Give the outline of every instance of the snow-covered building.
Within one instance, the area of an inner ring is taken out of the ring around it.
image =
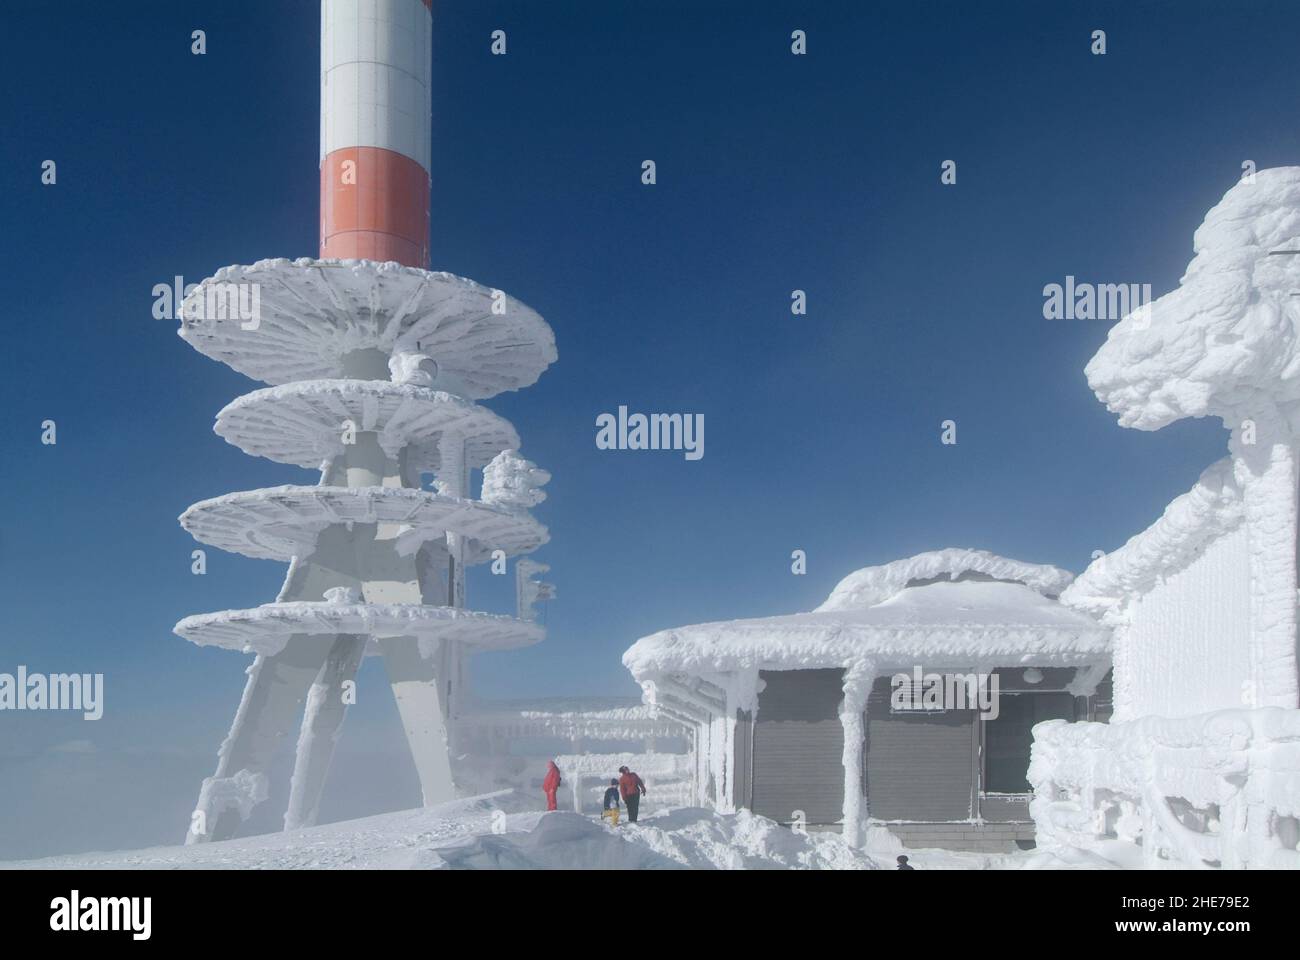
[[[1032,810],[1042,848],[1081,847],[1154,867],[1300,867],[1300,703],[1297,698],[1297,441],[1300,419],[1300,167],[1260,171],[1228,191],[1194,235],[1195,254],[1178,288],[1120,321],[1086,369],[1090,385],[1123,426],[1153,431],[1184,417],[1218,416],[1230,433],[1229,456],[1208,468],[1191,490],[1171,501],[1161,518],[1117,550],[1098,558],[1060,598],[1066,605],[1093,615],[1114,631],[1114,715],[1111,724],[1045,724],[1034,731]]]
[[[908,845],[1001,851],[1032,838],[1027,772],[1032,725],[1046,719],[1076,720],[1106,715],[1109,631],[1094,619],[1057,602],[1072,575],[1055,567],[1018,562],[977,550],[947,549],[856,571],[844,579],[814,612],[680,627],[641,638],[622,659],[641,686],[646,704],[688,726],[692,739],[692,801],[726,812],[746,808],[781,822],[841,828],[849,842],[860,842],[868,826],[884,826]]]

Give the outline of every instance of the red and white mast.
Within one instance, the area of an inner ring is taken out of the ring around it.
[[[322,0],[321,45],[320,202],[320,257],[393,261],[419,268],[428,268],[431,130],[431,60],[432,26],[431,0]]]

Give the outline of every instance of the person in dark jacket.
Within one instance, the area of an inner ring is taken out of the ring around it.
[[[640,797],[646,793],[646,787],[642,779],[625,765],[618,769],[621,775],[618,782],[619,789],[622,799],[627,806],[629,823],[637,823]]]
[[[602,817],[610,821],[613,826],[618,826],[620,815],[620,797],[617,779],[610,779],[610,785],[604,795]]]
[[[897,870],[912,870],[916,869],[909,865],[909,858],[905,855],[899,855],[897,858]]]

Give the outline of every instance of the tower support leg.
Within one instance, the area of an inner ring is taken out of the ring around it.
[[[298,744],[288,806],[284,820],[285,830],[291,830],[316,824],[320,798],[334,750],[347,711],[346,684],[354,681],[368,638],[358,635],[339,635],[335,640],[308,693]]]
[[[455,793],[450,761],[447,731],[438,676],[434,660],[421,655],[418,642],[410,637],[382,639],[380,644],[391,685],[420,782],[425,807],[454,799]]]
[[[256,804],[265,798],[267,770],[282,738],[292,729],[311,684],[320,671],[327,647],[318,636],[294,635],[280,652],[270,657],[258,655],[247,671],[248,678],[233,725],[220,749],[216,774],[204,781],[186,839],[187,844],[231,838]]]
[[[268,769],[280,742],[296,725],[308,693],[330,652],[334,638],[295,633],[282,650],[271,656],[258,655],[246,672],[248,677],[237,713],[227,736],[220,749],[216,774],[204,780],[186,838],[187,844],[232,838],[253,807],[266,798]],[[276,601],[319,600],[327,588],[357,585],[351,532],[341,525],[323,530],[311,557],[293,559]]]

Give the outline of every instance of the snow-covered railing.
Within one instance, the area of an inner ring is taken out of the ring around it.
[[[690,770],[689,755],[684,753],[648,753],[630,756],[625,754],[599,754],[566,755],[555,758],[564,776],[616,777],[619,766],[629,766],[645,779],[689,776]]]
[[[556,758],[556,764],[573,792],[574,810],[582,813],[584,797],[590,793],[597,800],[608,785],[609,780],[617,778],[619,766],[627,766],[641,776],[647,787],[647,796],[654,792],[657,801],[665,799],[661,794],[671,794],[675,802],[681,802],[682,786],[691,776],[693,760],[690,754],[646,753],[638,755],[604,754],[565,755]]]
[[[506,739],[527,736],[551,736],[570,740],[631,741],[681,737],[687,735],[683,724],[671,718],[659,715],[651,708],[629,698],[556,699],[549,700],[488,703],[459,717],[458,726],[464,730],[489,733]]]
[[[1035,726],[1029,779],[1035,793],[1029,809],[1036,825],[1037,847],[1048,851],[1078,848],[1105,854],[1118,843],[1139,847],[1145,866],[1156,868],[1300,868],[1300,711],[1268,707],[1252,710],[1228,710],[1180,719],[1149,717],[1118,724],[1047,722]]]

